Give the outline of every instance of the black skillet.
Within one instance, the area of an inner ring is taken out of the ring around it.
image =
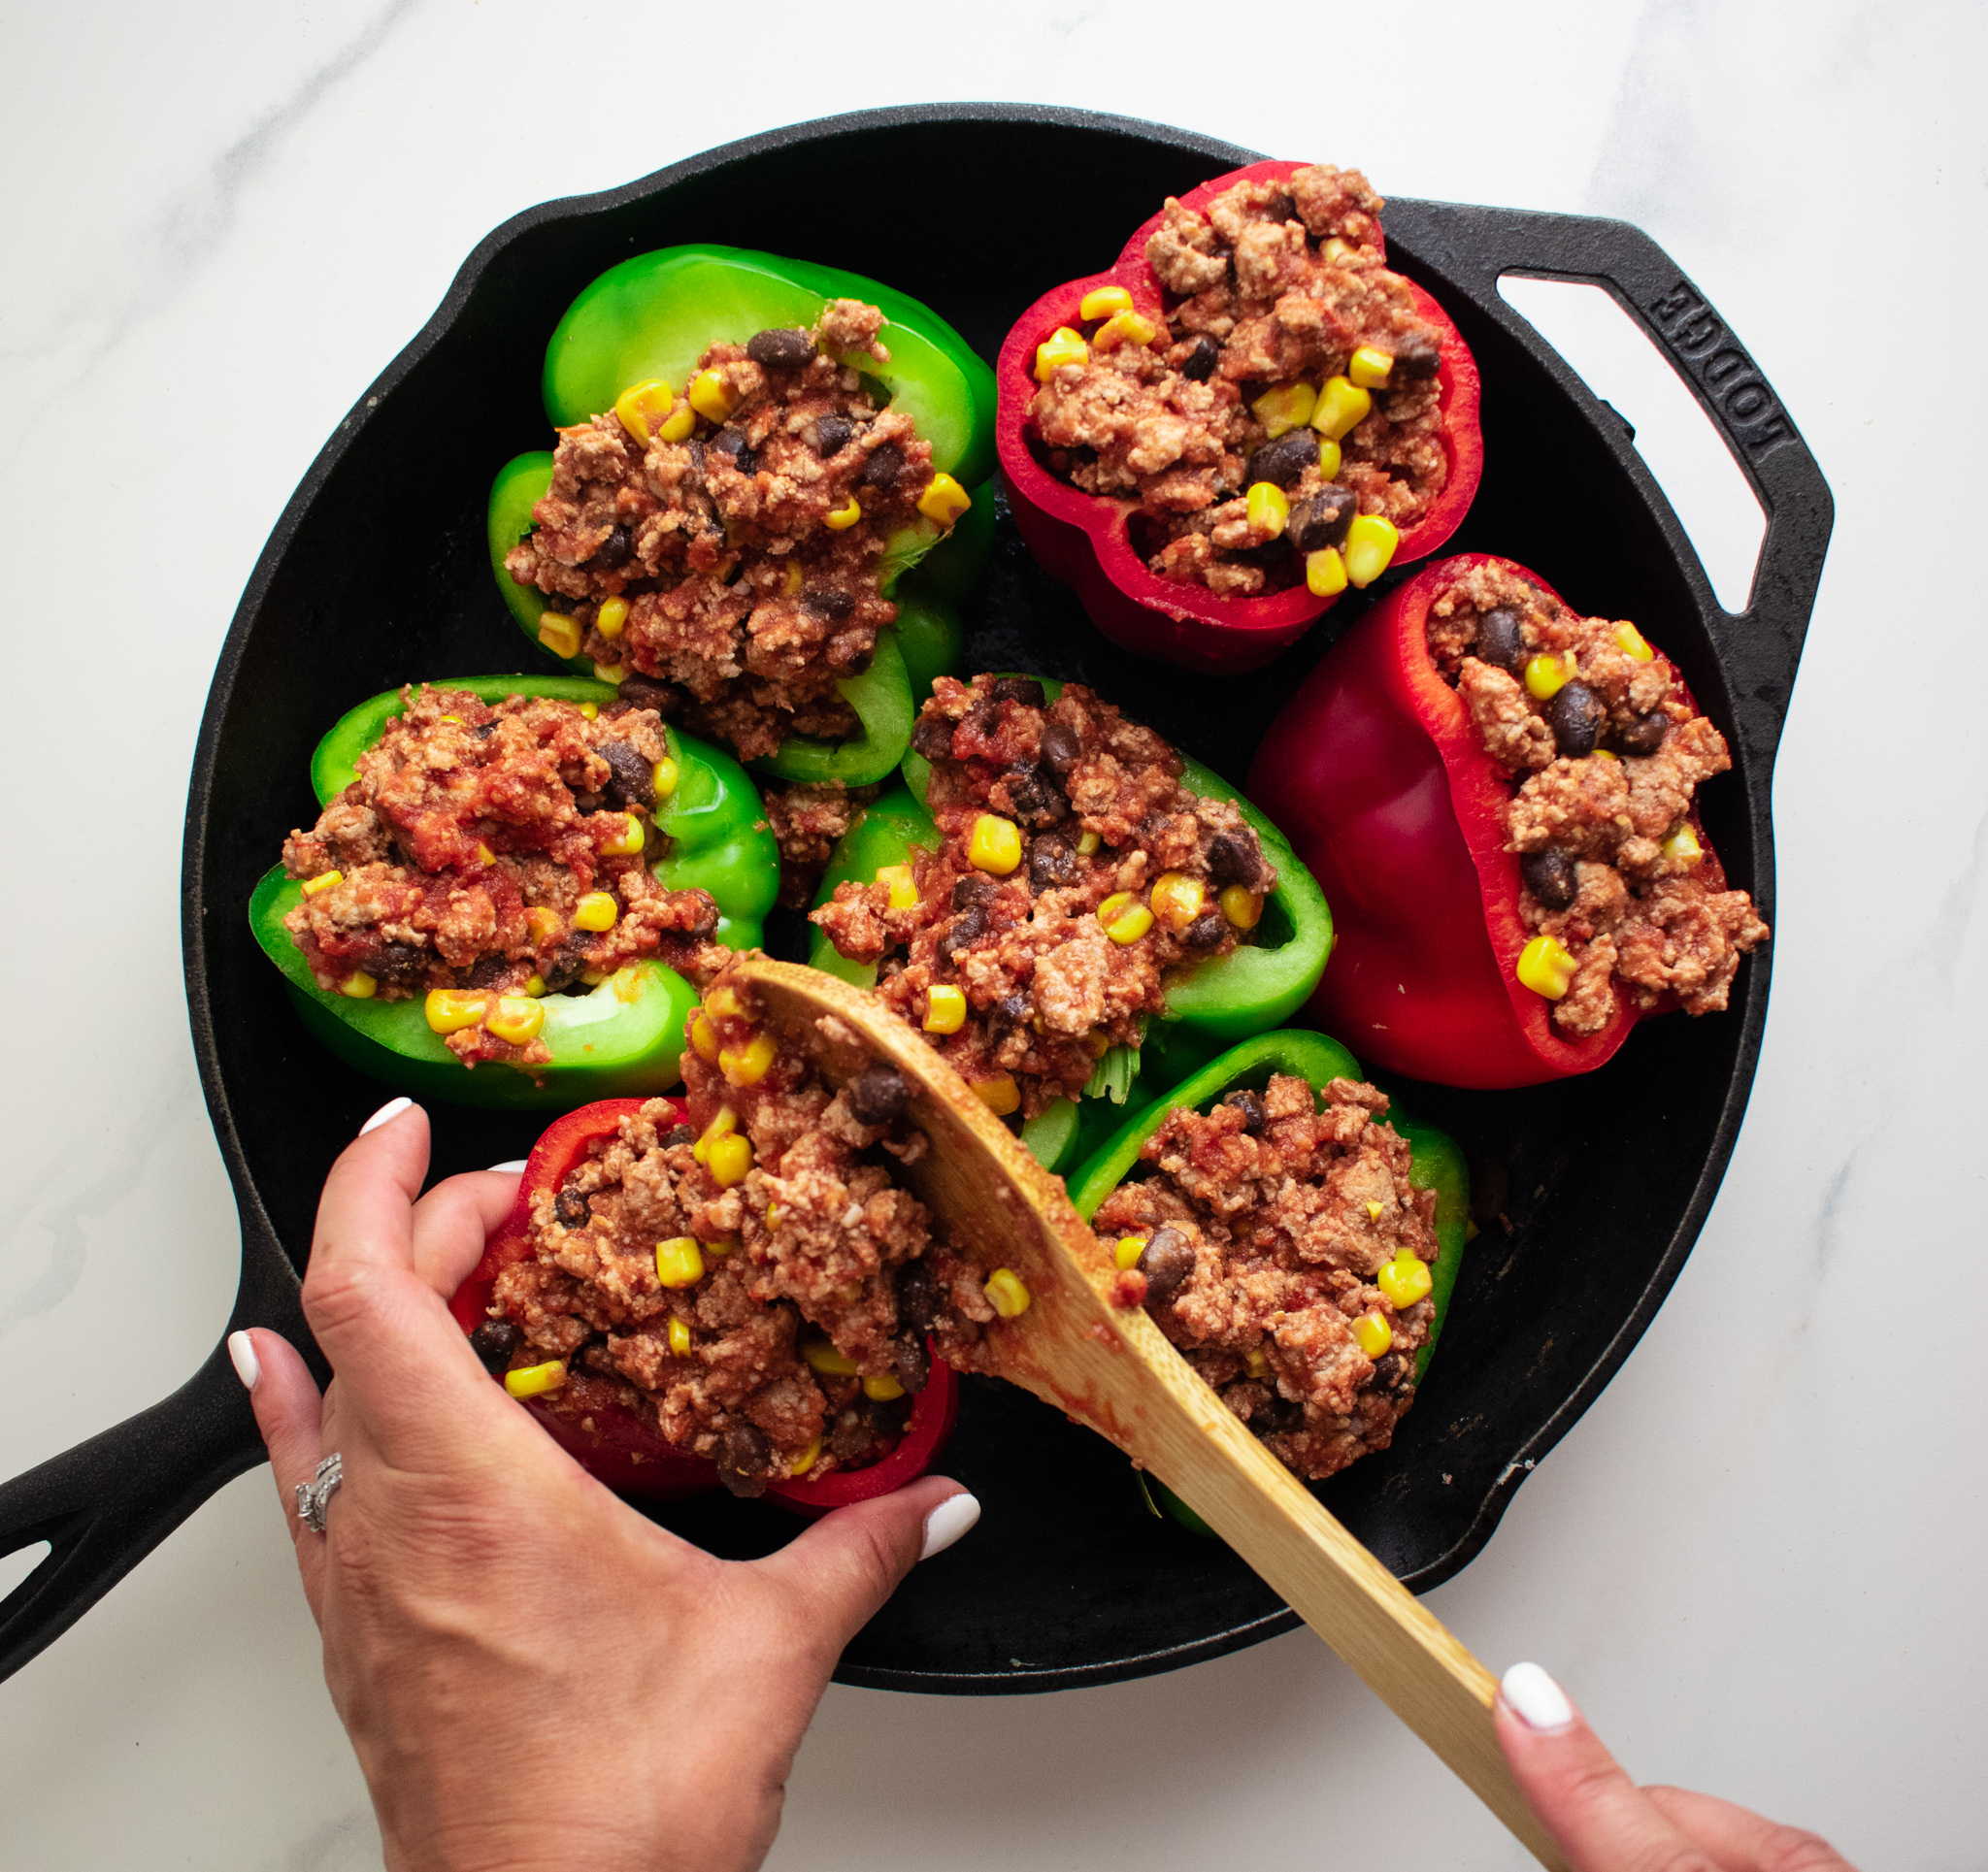
[[[409,678],[516,667],[531,659],[492,585],[483,550],[483,503],[494,468],[546,434],[536,388],[546,338],[577,289],[625,255],[680,241],[718,241],[820,260],[885,279],[936,307],[991,359],[1011,320],[1050,283],[1102,269],[1163,197],[1256,158],[1256,152],[1139,121],[1059,110],[966,104],[864,113],[728,145],[614,192],[535,208],[501,227],[471,255],[434,317],[339,426],[288,506],[248,584],[212,686],[190,788],[183,876],[184,963],[194,1045],[243,1223],[243,1278],[230,1329],[264,1324],[309,1346],[296,1299],[315,1195],[331,1159],[386,1095],[307,1038],[248,932],[248,895],[289,828],[314,816],[306,765],[318,735],[352,702]],[[1771,771],[1833,519],[1823,476],[1772,390],[1723,322],[1650,239],[1614,221],[1395,200],[1386,213],[1392,261],[1443,301],[1482,367],[1487,476],[1453,549],[1496,551],[1536,569],[1583,611],[1634,616],[1675,661],[1733,746],[1737,772],[1706,789],[1703,812],[1730,874],[1773,917]],[[1746,963],[1727,1015],[1647,1023],[1600,1073],[1516,1094],[1397,1088],[1508,1179],[1507,1229],[1491,1221],[1467,1257],[1441,1355],[1393,1448],[1327,1484],[1323,1498],[1414,1590],[1448,1579],[1484,1546],[1517,1485],[1599,1394],[1644,1330],[1687,1257],[1723,1174],[1756,1069],[1773,951]],[[983,1525],[940,1566],[918,1569],[843,1657],[842,1681],[909,1690],[999,1693],[1118,1680],[1222,1655],[1298,1623],[1226,1548],[1147,1514],[1122,1457],[1017,1390],[972,1378],[945,1465],[987,1504]],[[172,1397],[0,1488],[0,1555],[47,1539],[51,1554],[0,1607],[0,1676],[36,1655],[217,1488],[263,1458],[245,1397],[221,1349]],[[1721,430],[1768,514],[1750,608],[1726,614],[1620,418],[1498,296],[1501,273],[1595,281],[1640,321]],[[1238,777],[1277,705],[1363,605],[1355,597],[1266,672],[1230,680],[1189,675],[1111,648],[1034,565],[1004,515],[994,576],[973,624],[970,664],[1081,677],[1222,772]],[[767,1552],[794,1531],[779,1509],[719,1496],[673,1506],[659,1518],[717,1552]],[[437,1176],[525,1154],[539,1121],[444,1107],[434,1110]]]

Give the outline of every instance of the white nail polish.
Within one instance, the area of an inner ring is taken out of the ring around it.
[[[261,1376],[258,1357],[248,1331],[236,1331],[228,1336],[227,1347],[231,1361],[244,1387],[251,1393],[256,1387]]]
[[[948,1497],[926,1517],[920,1560],[928,1560],[952,1545],[969,1531],[980,1518],[980,1504],[971,1494],[963,1493]]]
[[[358,1135],[363,1136],[392,1121],[411,1106],[413,1101],[410,1098],[403,1096],[388,1102],[373,1114],[360,1129]]]
[[[1506,1702],[1529,1728],[1542,1733],[1557,1733],[1570,1727],[1574,1720],[1573,1707],[1562,1690],[1543,1668],[1533,1662],[1520,1662],[1510,1667],[1502,1678],[1501,1691]]]
[[[511,1160],[490,1166],[489,1170],[494,1173],[521,1173],[526,1166],[527,1160]]]

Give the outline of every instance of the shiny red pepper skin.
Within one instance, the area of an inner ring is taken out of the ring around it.
[[[1123,285],[1142,313],[1164,324],[1165,295],[1144,258],[1144,246],[1162,218],[1158,213],[1136,231],[1110,271],[1060,285],[1036,302],[1010,332],[997,364],[996,445],[1016,526],[1037,559],[1053,576],[1073,586],[1103,635],[1127,649],[1206,673],[1239,673],[1259,668],[1300,636],[1336,601],[1311,595],[1304,584],[1264,598],[1234,598],[1152,574],[1131,542],[1127,525],[1137,504],[1084,493],[1057,479],[1032,454],[1025,437],[1027,411],[1038,386],[1034,373],[1037,346],[1060,325],[1077,326],[1081,299],[1098,285]],[[1429,512],[1401,538],[1392,563],[1401,565],[1439,549],[1460,524],[1476,491],[1482,469],[1478,374],[1461,335],[1435,300],[1409,281],[1418,312],[1441,335],[1440,385],[1450,477]],[[1212,179],[1179,199],[1197,212],[1238,181],[1284,180],[1306,164],[1269,160]]]
[[[1545,590],[1545,580],[1509,562],[1472,553],[1424,570],[1355,624],[1323,659],[1270,727],[1251,769],[1247,787],[1317,877],[1334,907],[1338,946],[1305,1016],[1388,1070],[1449,1086],[1490,1089],[1523,1086],[1592,1070],[1614,1055],[1640,1015],[1619,985],[1616,1014],[1602,1032],[1575,1042],[1552,1030],[1548,1002],[1517,981],[1516,961],[1533,934],[1521,920],[1519,857],[1505,848],[1510,782],[1477,740],[1462,699],[1436,671],[1425,640],[1427,609],[1451,571],[1478,564],[1503,564]],[[1724,874],[1694,814],[1708,889],[1724,889]]]
[[[618,1493],[654,1498],[679,1498],[720,1487],[713,1462],[679,1450],[634,1415],[614,1407],[593,1410],[593,1431],[531,1399],[526,1404],[550,1434],[587,1470]],[[642,1107],[643,1099],[598,1100],[557,1120],[542,1135],[529,1156],[512,1211],[499,1231],[489,1238],[483,1258],[450,1298],[450,1311],[467,1335],[484,1323],[497,1277],[503,1268],[529,1257],[530,1198],[541,1189],[556,1189],[597,1138],[613,1134],[624,1117]],[[930,1381],[916,1397],[903,1436],[887,1458],[863,1469],[833,1472],[821,1479],[795,1478],[769,1484],[767,1495],[811,1520],[838,1507],[889,1493],[926,1472],[949,1435],[957,1415],[957,1381],[952,1369],[934,1358]],[[687,1109],[680,1098],[667,1100],[687,1122]]]

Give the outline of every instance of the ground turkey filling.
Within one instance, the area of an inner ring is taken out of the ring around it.
[[[941,677],[913,734],[912,747],[933,764],[927,799],[944,844],[938,852],[915,851],[901,874],[843,884],[813,917],[845,958],[878,965],[878,992],[893,1010],[919,1029],[997,1112],[1034,1117],[1058,1097],[1080,1097],[1112,1048],[1138,1049],[1148,1018],[1163,1012],[1168,982],[1200,964],[1230,953],[1257,920],[1276,875],[1234,803],[1196,795],[1182,784],[1180,757],[1159,737],[1074,683],[1050,706],[1040,681],[980,675],[970,684]]]
[[[693,974],[719,954],[711,942],[718,908],[705,890],[667,891],[648,870],[663,843],[651,825],[656,769],[670,754],[657,713],[616,703],[590,718],[573,704],[514,695],[492,706],[467,692],[422,686],[402,691],[405,710],[356,761],[357,778],[325,807],[314,830],[293,832],[282,849],[286,874],[305,883],[305,898],[284,921],[321,989],[393,1001],[443,988],[484,992],[445,1042],[469,1066],[488,1059],[530,1068],[551,1059],[544,1039],[505,1040],[485,1023],[527,1027],[534,996],[585,990],[628,963],[656,956]]]
[[[1092,1226],[1108,1244],[1143,1239],[1139,1262],[1149,1314],[1201,1375],[1287,1466],[1308,1479],[1329,1476],[1368,1452],[1384,1449],[1413,1397],[1417,1351],[1429,1337],[1435,1307],[1426,1296],[1400,1309],[1376,1281],[1391,1264],[1436,1260],[1435,1193],[1411,1188],[1409,1146],[1384,1120],[1390,1100],[1370,1085],[1336,1078],[1324,1090],[1322,1110],[1304,1079],[1276,1074],[1262,1093],[1238,1090],[1207,1114],[1176,1109],[1142,1149],[1143,1179],[1123,1183],[1099,1209]]]
[[[506,556],[511,577],[544,592],[580,627],[583,654],[628,673],[623,693],[752,759],[772,752],[792,734],[844,738],[858,725],[834,684],[868,668],[878,634],[897,613],[877,587],[887,535],[917,518],[917,503],[932,485],[931,449],[905,413],[878,406],[865,387],[862,366],[888,360],[878,308],[834,299],[812,331],[761,331],[745,345],[717,343],[705,351],[693,383],[706,410],[730,406],[719,422],[678,396],[669,414],[635,412],[633,430],[613,411],[559,433],[550,490],[532,509],[537,528]]]
[[[1422,518],[1448,479],[1439,403],[1440,335],[1417,314],[1406,281],[1384,266],[1378,199],[1358,172],[1313,165],[1281,183],[1242,181],[1212,200],[1205,216],[1171,198],[1144,255],[1167,296],[1167,328],[1151,345],[1111,341],[1110,322],[1087,322],[1088,357],[1055,367],[1030,405],[1035,440],[1051,471],[1084,492],[1138,501],[1134,537],[1156,574],[1239,597],[1285,589],[1305,577],[1305,554],[1342,544],[1355,512],[1380,515],[1405,532]],[[1389,356],[1385,382],[1362,393],[1351,383],[1311,401],[1365,346]],[[1256,482],[1273,482],[1286,493],[1288,519],[1250,515],[1243,493]],[[1363,394],[1372,407],[1337,443],[1321,434],[1357,410]]]
[[[877,784],[851,788],[839,781],[761,785],[766,821],[775,836],[780,854],[779,904],[804,910],[812,902],[838,841],[846,834],[860,809],[882,791]]]
[[[1518,784],[1508,814],[1509,848],[1521,854],[1521,913],[1528,928],[1558,942],[1574,965],[1569,987],[1552,1004],[1553,1026],[1569,1038],[1596,1034],[1615,1016],[1618,983],[1640,1010],[1670,995],[1691,1015],[1725,1009],[1740,957],[1770,936],[1746,893],[1710,888],[1700,872],[1706,859],[1690,810],[1696,786],[1732,765],[1722,735],[1693,706],[1672,669],[1628,622],[1581,617],[1506,566],[1479,564],[1458,574],[1428,609],[1427,638],[1435,666],[1459,691],[1482,745]]]
[[[911,1088],[895,1069],[875,1066],[833,1094],[790,1037],[760,1025],[751,992],[721,976],[705,998],[700,1044],[684,1056],[689,1123],[680,1125],[669,1101],[649,1100],[552,1191],[535,1196],[530,1228],[534,1255],[499,1274],[485,1344],[497,1333],[513,1366],[563,1360],[567,1378],[547,1403],[578,1418],[613,1405],[637,1415],[679,1450],[712,1460],[733,1494],[758,1495],[772,1478],[870,1465],[893,1449],[931,1368],[925,1336],[938,1318],[938,1297],[924,1255],[934,1243],[927,1210],[892,1180],[895,1165],[915,1162],[929,1144],[904,1118]],[[700,1049],[749,1060],[762,1038],[768,1057],[754,1084],[734,1084]]]

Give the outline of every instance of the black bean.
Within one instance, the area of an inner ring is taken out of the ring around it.
[[[1297,551],[1307,553],[1342,545],[1358,509],[1357,499],[1351,490],[1330,481],[1301,501],[1291,510],[1285,533]]]
[[[749,476],[757,471],[757,459],[744,431],[728,428],[721,431],[712,441],[711,445],[712,452],[728,460],[737,473]]]
[[[608,538],[596,551],[590,563],[593,568],[612,571],[626,563],[632,554],[632,539],[629,528],[624,524],[616,524],[611,531]]]
[[[1651,756],[1660,749],[1670,730],[1670,717],[1660,709],[1639,717],[1619,733],[1618,739],[1623,751],[1639,756]]]
[[[848,1464],[868,1454],[877,1439],[869,1411],[862,1406],[868,1401],[859,1397],[856,1406],[840,1413],[827,1439],[828,1449],[839,1461]]]
[[[501,1376],[508,1366],[521,1336],[518,1328],[509,1321],[489,1320],[479,1326],[470,1336],[470,1345],[487,1371],[494,1377]]]
[[[679,692],[669,684],[637,674],[624,676],[617,685],[617,695],[625,702],[638,708],[653,710],[665,719],[670,718],[679,706],[680,699]]]
[[[1022,825],[1034,828],[1054,824],[1069,815],[1069,804],[1053,774],[1036,767],[1025,765],[1011,769],[1006,778],[1014,816]]]
[[[998,895],[1000,887],[993,878],[982,872],[971,871],[955,880],[950,895],[950,908],[955,912],[965,911],[975,906],[988,903]]]
[[[1600,697],[1586,683],[1568,682],[1554,695],[1547,707],[1546,717],[1553,731],[1557,750],[1564,758],[1580,758],[1593,753],[1606,719],[1606,708]]]
[[[1252,1090],[1242,1088],[1227,1094],[1221,1102],[1234,1107],[1242,1115],[1244,1133],[1252,1136],[1261,1135],[1267,1124],[1267,1113],[1259,1095]]]
[[[1271,196],[1264,205],[1264,214],[1274,222],[1281,223],[1298,217],[1294,201],[1288,193],[1278,191]]]
[[[582,1193],[569,1189],[559,1191],[553,1205],[555,1220],[568,1229],[585,1226],[590,1218],[589,1199]]]
[[[610,742],[598,749],[611,771],[611,778],[603,793],[609,802],[622,807],[650,807],[654,801],[654,767],[631,742]]]
[[[1230,929],[1226,919],[1218,910],[1209,910],[1197,917],[1181,935],[1182,944],[1190,950],[1201,952],[1212,950],[1219,946]]]
[[[994,1007],[993,1014],[998,1023],[1009,1028],[1017,1027],[1029,1019],[1032,1011],[1029,998],[1018,992],[1003,998]]]
[[[422,946],[396,941],[383,944],[368,960],[365,969],[382,984],[411,987],[419,982],[428,972],[430,953]]]
[[[731,1418],[722,1431],[716,1461],[719,1479],[734,1496],[754,1497],[763,1494],[769,1481],[773,1453],[767,1438],[757,1427],[743,1419]]]
[[[1178,1230],[1163,1224],[1149,1237],[1136,1264],[1147,1277],[1147,1304],[1163,1302],[1175,1294],[1194,1270],[1196,1259],[1192,1246]]]
[[[925,714],[920,719],[911,737],[912,749],[929,762],[950,757],[954,725],[942,716]]]
[[[1294,1431],[1302,1427],[1305,1413],[1303,1405],[1282,1396],[1276,1388],[1274,1381],[1264,1380],[1269,1389],[1268,1402],[1251,1417],[1251,1426],[1259,1434]]]
[[[1011,702],[1038,709],[1046,706],[1045,692],[1041,680],[1030,677],[1011,677],[995,681],[989,693],[991,699],[997,702]]]
[[[984,739],[992,736],[1000,724],[1000,706],[990,699],[983,699],[969,709],[961,724]]]
[[[480,957],[469,970],[464,985],[471,988],[489,988],[498,986],[511,970],[511,964],[505,956],[494,952]]]
[[[969,948],[986,933],[989,926],[985,906],[975,904],[957,917],[936,946],[937,957],[943,963],[954,962],[958,951]]]
[[[1440,347],[1433,339],[1414,337],[1399,341],[1392,354],[1391,381],[1409,380],[1425,380],[1439,375],[1441,359]]]
[[[746,354],[750,360],[765,369],[797,369],[805,366],[815,356],[815,345],[811,333],[805,330],[773,328],[756,332],[746,343]]]
[[[496,732],[499,725],[495,720],[477,725],[471,732],[480,740],[485,740]]]
[[[1032,895],[1040,895],[1046,889],[1067,887],[1076,881],[1078,870],[1077,855],[1065,837],[1051,834],[1036,837],[1030,843],[1028,855],[1028,877]]]
[[[911,1396],[906,1396],[889,1399],[866,1400],[866,1414],[877,1436],[887,1443],[894,1444],[904,1433],[912,1406]]]
[[[1374,1381],[1376,1387],[1397,1393],[1404,1393],[1413,1388],[1413,1361],[1400,1352],[1388,1352],[1375,1363]]]
[[[909,1331],[904,1333],[893,1343],[893,1363],[900,1382],[909,1394],[920,1393],[929,1380],[931,1367],[929,1352],[922,1334]]]
[[[1470,1167],[1471,1216],[1482,1228],[1488,1227],[1504,1213],[1508,1204],[1509,1189],[1509,1174],[1503,1160],[1485,1155],[1474,1161]]]
[[[1052,721],[1044,725],[1041,738],[1040,748],[1042,761],[1060,777],[1066,777],[1078,761],[1081,751],[1079,735],[1074,727],[1064,722]]]
[[[898,1270],[895,1281],[898,1312],[901,1321],[920,1332],[930,1332],[940,1322],[944,1309],[944,1299],[933,1272],[921,1259],[904,1264]]]
[[[1299,481],[1307,469],[1316,464],[1319,458],[1317,438],[1308,427],[1292,430],[1257,449],[1249,458],[1244,476],[1248,483],[1270,482],[1288,489]]]
[[[584,947],[576,941],[571,941],[540,966],[539,971],[549,993],[561,993],[576,984],[590,966]]]
[[[1246,829],[1219,831],[1210,840],[1207,857],[1210,882],[1217,890],[1236,883],[1254,890],[1260,876],[1262,868],[1260,849],[1255,834]]]
[[[709,893],[701,892],[702,901],[697,906],[693,920],[683,933],[695,936],[708,936],[714,933],[719,919],[719,912],[715,901]]]
[[[1181,376],[1191,381],[1204,381],[1212,375],[1220,355],[1219,347],[1208,335],[1198,335],[1190,351],[1179,367]]]
[[[687,1125],[679,1125],[659,1136],[658,1143],[667,1148],[694,1144],[699,1134],[694,1127]]]
[[[1549,909],[1558,910],[1568,908],[1574,901],[1578,887],[1575,864],[1567,853],[1549,848],[1523,856],[1521,863],[1521,874],[1526,887],[1540,903]]]
[[[814,446],[819,455],[831,459],[845,447],[856,432],[856,424],[845,416],[832,414],[819,417],[814,424]]]
[[[832,622],[841,622],[851,614],[855,605],[854,595],[843,587],[814,583],[804,586],[801,602],[808,610]]]
[[[1479,660],[1515,675],[1525,661],[1528,653],[1518,610],[1508,607],[1499,607],[1480,616],[1474,653]]]
[[[881,1126],[895,1121],[906,1109],[910,1096],[910,1086],[902,1073],[889,1066],[872,1066],[852,1081],[847,1088],[849,1111],[858,1123],[867,1126]]]
[[[861,483],[887,491],[896,485],[907,466],[903,449],[895,443],[883,442],[871,452],[860,477]]]

